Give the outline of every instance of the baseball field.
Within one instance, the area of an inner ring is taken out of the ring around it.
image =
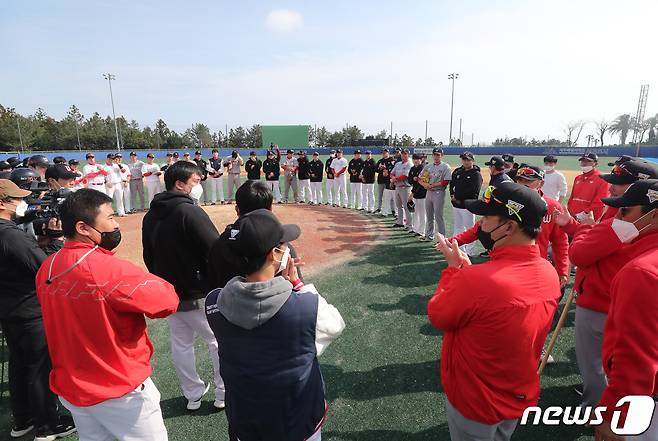
[[[313,283],[321,294],[340,310],[346,323],[345,331],[320,358],[327,391],[329,414],[322,436],[325,440],[384,441],[449,440],[439,369],[441,333],[431,327],[426,316],[426,304],[433,293],[445,263],[428,242],[421,242],[406,232],[392,227],[393,219],[340,208],[302,205],[275,205],[274,210],[284,223],[298,223],[302,229],[302,236],[296,246],[307,264],[303,274],[307,283]],[[162,408],[171,441],[199,440],[216,441],[227,440],[225,414],[213,410],[211,393],[207,395],[200,410],[188,413],[176,379],[169,348],[169,332],[165,320],[149,321],[150,335],[155,347],[152,378],[162,393]],[[575,359],[572,310],[554,352],[556,362],[548,367],[541,380],[542,390],[540,406],[576,406],[580,400],[571,388],[580,382]],[[518,427],[513,440],[587,440],[592,439],[590,428],[560,426]],[[118,250],[120,256],[141,265],[141,213],[120,219],[124,239]],[[234,205],[204,207],[220,231],[235,218]],[[0,402],[0,438],[7,439],[11,423],[5,373],[5,392]],[[199,371],[204,379],[212,380],[212,368],[205,346],[199,340],[197,349]],[[569,184],[579,172],[577,157],[561,157],[557,168],[565,172]],[[445,209],[448,233],[452,233],[452,210],[448,203]],[[541,157],[516,157],[517,161],[541,165]],[[610,158],[600,158],[600,168],[607,172]],[[457,157],[447,157],[446,161],[454,167],[460,163]],[[476,158],[481,166],[489,158]]]

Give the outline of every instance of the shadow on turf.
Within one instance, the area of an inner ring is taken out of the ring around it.
[[[213,401],[210,399],[203,401],[200,409],[193,411],[186,410],[187,399],[182,396],[179,396],[160,401],[163,418],[165,419],[183,416],[190,417],[206,417],[211,415],[223,413],[223,410],[217,410],[213,405]]]
[[[449,441],[450,437],[447,424],[443,424],[420,432],[413,433],[395,430],[370,430],[347,432],[328,431],[322,433],[322,440],[367,441]]]
[[[438,359],[419,363],[395,364],[380,366],[368,371],[350,371],[346,372],[338,366],[323,363],[321,367],[324,379],[327,385],[327,400],[331,402],[338,398],[344,398],[362,401],[385,397],[422,392],[441,392],[439,365]]]

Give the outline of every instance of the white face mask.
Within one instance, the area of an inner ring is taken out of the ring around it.
[[[651,224],[647,225],[639,230],[636,228],[635,223],[639,221],[645,217],[651,214],[654,210],[652,210],[647,213],[639,218],[634,222],[630,222],[619,219],[614,219],[611,226],[614,232],[615,232],[622,243],[626,243],[630,242],[639,236],[642,231],[651,226]]]
[[[545,164],[544,169],[547,172],[553,171],[555,167],[554,166],[550,166],[546,165]]]
[[[193,199],[199,201],[203,193],[203,188],[200,184],[196,184],[192,189],[189,194],[189,196]]]
[[[593,166],[581,166],[581,170],[583,173],[587,173],[593,170]]]
[[[24,217],[28,208],[28,204],[23,200],[16,206],[16,216],[19,217]]]
[[[290,256],[290,250],[288,247],[283,253],[281,260],[279,262],[279,267],[276,273],[277,274],[281,272],[287,267]],[[277,248],[276,249],[280,251],[282,250],[278,248]]]

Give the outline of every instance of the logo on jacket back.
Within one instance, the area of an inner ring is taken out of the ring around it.
[[[239,235],[240,230],[235,229],[231,229],[230,231],[230,235],[229,240],[236,240],[238,233]]]

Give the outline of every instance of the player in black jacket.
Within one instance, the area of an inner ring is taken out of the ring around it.
[[[201,186],[202,184],[203,192],[201,198],[198,203],[202,203],[205,205],[211,201],[211,188],[207,179],[208,177],[208,162],[203,159],[201,151],[195,151],[195,157],[193,160],[198,166],[202,173]]]
[[[370,213],[374,213],[375,209],[375,194],[374,190],[375,176],[377,170],[377,166],[372,156],[372,152],[368,150],[365,152],[366,158],[363,163],[363,166],[361,174],[362,177],[363,201],[362,205],[364,210]]]
[[[247,178],[250,180],[259,180],[261,175],[262,162],[257,158],[255,151],[251,151],[249,159],[245,163],[245,169],[247,173]]]
[[[381,212],[382,207],[382,203],[384,199],[384,191],[387,187],[390,181],[389,171],[393,169],[388,165],[393,163],[393,159],[390,155],[388,148],[384,148],[382,152],[382,158],[378,160],[376,164],[377,172],[377,206],[375,213]]]
[[[361,158],[361,151],[357,149],[354,152],[354,158],[348,163],[348,170],[351,189],[350,208],[355,209],[362,210],[362,185],[361,174],[364,162]]]
[[[331,163],[335,156],[335,150],[331,150],[329,158],[325,161],[325,169],[327,180],[326,186],[327,194],[327,201],[324,205],[331,205],[333,200],[334,182],[334,172],[331,167]]]
[[[310,162],[307,157],[305,151],[301,150],[298,153],[298,165],[299,167],[297,173],[300,190],[299,197],[299,203],[307,202],[310,204],[312,200],[312,197],[310,181]]]
[[[321,205],[323,200],[322,189],[322,182],[324,171],[324,166],[323,162],[319,158],[319,153],[314,151],[313,157],[309,164],[310,180],[312,198],[311,199],[311,204],[316,205]]]
[[[478,166],[474,164],[474,157],[472,153],[468,152],[464,152],[460,157],[463,165],[455,169],[452,173],[449,190],[453,207],[454,223],[454,236],[471,228],[475,223],[475,215],[465,209],[464,201],[468,199],[478,199],[483,180]],[[474,249],[473,243],[462,247],[462,250],[471,255]]]
[[[267,153],[267,159],[263,162],[262,169],[265,176],[267,185],[274,195],[279,205],[281,202],[281,195],[279,183],[280,171],[281,171],[280,162],[280,152],[277,147],[276,153],[270,149]]]
[[[413,154],[412,158],[414,164],[409,173],[408,181],[412,186],[411,196],[414,203],[413,222],[413,227],[411,232],[420,237],[421,241],[425,239],[426,214],[425,207],[425,200],[427,191],[419,182],[420,176],[424,166],[421,154]]]

